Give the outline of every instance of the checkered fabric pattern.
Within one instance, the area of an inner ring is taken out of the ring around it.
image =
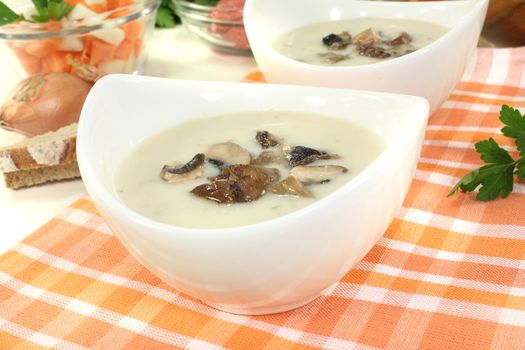
[[[329,291],[308,305],[292,311],[274,315],[252,317],[233,315],[213,309],[188,296],[179,293],[155,277],[130,256],[114,237],[88,198],[78,200],[0,258],[0,349],[32,349],[45,348],[68,349],[165,349],[178,348],[206,350],[217,349],[360,349],[525,349],[525,184],[519,183],[509,198],[487,203],[473,201],[473,195],[459,195],[447,199],[446,194],[462,175],[482,164],[473,147],[475,142],[492,136],[516,155],[515,146],[499,134],[498,114],[501,104],[506,103],[523,110],[525,106],[525,48],[511,49],[479,49],[462,81],[441,108],[430,118],[421,157],[413,183],[403,206],[383,237],[364,259]],[[251,81],[263,80],[261,74],[255,71],[246,78]]]

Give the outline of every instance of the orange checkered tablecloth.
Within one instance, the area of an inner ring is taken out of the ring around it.
[[[479,49],[461,82],[443,106],[430,118],[421,157],[413,183],[403,206],[384,236],[368,255],[329,292],[304,307],[281,314],[253,317],[233,315],[218,311],[174,290],[151,274],[129,255],[111,233],[88,198],[78,200],[0,258],[0,349],[54,348],[59,349],[160,349],[175,348],[198,349],[459,349],[525,349],[525,184],[518,184],[509,198],[488,203],[475,202],[472,195],[445,196],[451,187],[463,174],[482,164],[472,145],[491,136],[516,154],[516,148],[499,134],[498,112],[502,103],[525,109],[525,47],[513,49]],[[246,78],[251,81],[261,80],[262,76],[257,71]]]

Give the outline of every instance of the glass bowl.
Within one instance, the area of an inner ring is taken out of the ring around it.
[[[217,6],[208,6],[184,0],[172,0],[175,6],[177,15],[179,16],[184,26],[191,32],[197,35],[202,41],[213,49],[223,52],[228,53],[244,55],[251,55],[251,52],[244,28],[243,19],[243,7],[244,1],[240,0],[221,0]]]
[[[95,7],[86,7],[79,2],[66,17],[59,21],[51,21],[44,23],[21,22],[0,26],[0,39],[4,40],[16,68],[21,71],[21,76],[29,76],[41,73],[54,72],[64,72],[78,75],[87,80],[95,80],[97,76],[113,73],[142,73],[148,39],[153,31],[156,10],[160,4],[160,0],[147,0],[138,2],[118,0],[113,6],[112,10],[101,12]],[[14,10],[26,15],[30,10],[13,6]]]

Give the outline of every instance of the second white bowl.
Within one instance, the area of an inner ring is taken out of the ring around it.
[[[417,3],[411,2],[360,1],[336,0],[314,1],[294,0],[247,0],[244,9],[245,28],[256,61],[268,82],[355,89],[399,93],[424,97],[430,102],[430,112],[435,111],[446,99],[463,74],[468,60],[475,50],[484,21],[488,5],[488,0],[439,1]],[[317,23],[351,18],[410,19],[431,22],[450,29],[446,34],[427,46],[407,55],[386,61],[362,66],[340,67],[317,66],[296,61],[277,52],[272,47],[273,41],[280,35],[300,27]]]

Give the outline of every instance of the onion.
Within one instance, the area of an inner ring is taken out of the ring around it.
[[[84,101],[92,85],[73,75],[66,73],[53,72],[35,75],[27,78],[19,82],[10,93],[0,110],[0,127],[28,135],[35,135],[57,130],[62,127],[78,121]]]

